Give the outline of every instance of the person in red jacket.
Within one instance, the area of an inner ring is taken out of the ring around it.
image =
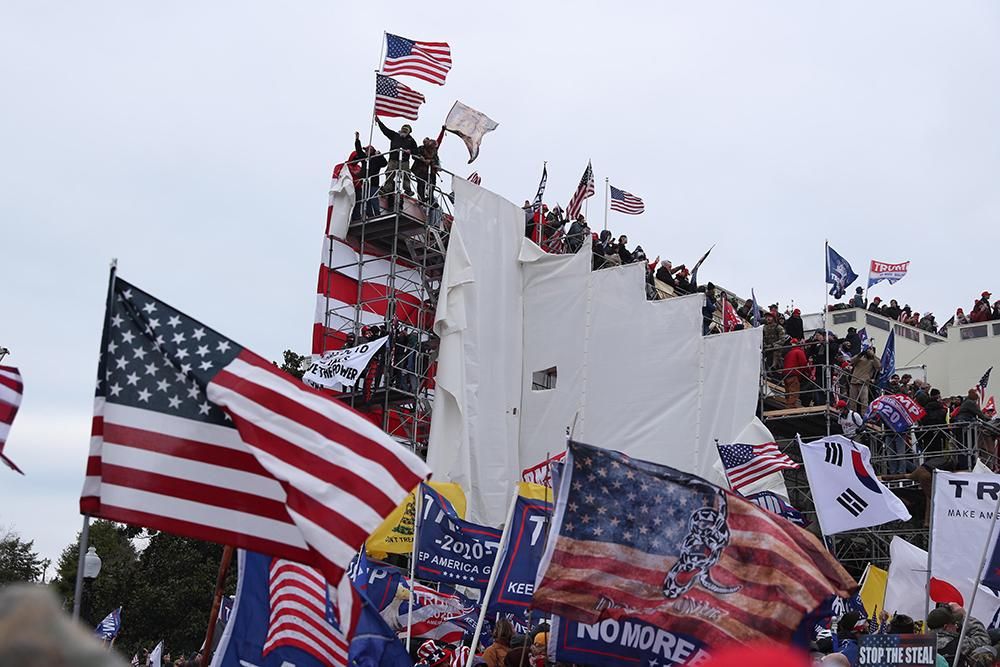
[[[802,407],[800,392],[803,380],[808,380],[808,361],[800,341],[796,339],[789,339],[792,346],[785,356],[784,365],[784,381],[786,408]]]

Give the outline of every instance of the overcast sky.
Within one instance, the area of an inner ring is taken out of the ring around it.
[[[825,238],[864,275],[869,260],[912,261],[910,275],[899,284],[872,292],[945,318],[985,289],[1000,293],[994,270],[1000,213],[1000,92],[1000,6],[992,2],[802,2],[454,3],[241,2],[8,2],[0,5],[0,186],[2,306],[0,340],[24,375],[27,392],[6,451],[28,473],[25,478],[0,468],[0,525],[13,526],[53,560],[79,529],[77,499],[84,472],[108,263],[115,256],[126,278],[271,359],[287,348],[308,351],[330,169],[351,151],[354,129],[367,135],[382,31],[451,43],[455,65],[445,87],[405,80],[428,97],[414,134],[433,137],[456,98],[499,121],[471,168],[462,142],[450,136],[442,148],[444,166],[462,175],[478,169],[484,185],[518,203],[534,195],[543,160],[549,162],[548,202],[566,204],[589,158],[593,160],[599,191],[587,208],[593,227],[602,225],[604,179],[645,199],[647,213],[634,218],[612,213],[608,225],[655,255],[690,264],[711,244],[718,244],[700,275],[746,295],[815,310],[823,306],[823,242]]]

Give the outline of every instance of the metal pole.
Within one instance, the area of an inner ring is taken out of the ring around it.
[[[205,664],[211,664],[213,649],[213,641],[218,617],[223,598],[225,581],[231,563],[234,550],[233,546],[226,545],[221,556],[215,591],[204,643],[203,660]]]
[[[410,588],[409,611],[407,617],[406,646],[407,652],[411,650],[412,621],[414,613],[414,589],[416,585],[415,574],[417,555],[417,549],[419,529],[421,521],[422,500],[423,492],[421,483],[415,491],[415,506],[414,527],[413,544],[411,553],[410,576]]]
[[[825,350],[825,370],[824,374],[826,379],[826,404],[824,408],[826,431],[828,437],[831,433],[830,407],[831,401],[831,396],[833,389],[832,384],[833,380],[829,354],[829,337],[830,333],[828,328],[829,294],[829,290],[825,290],[825,281],[824,283],[825,297],[822,322],[823,322]],[[829,253],[828,240],[825,241],[824,263],[828,275],[829,271]]]
[[[996,527],[998,513],[1000,513],[1000,493],[998,493],[996,503],[987,537],[983,549],[980,563],[973,580],[974,586],[968,606],[965,610],[965,614],[957,644],[958,648],[953,662],[951,667],[958,667],[960,657],[962,653],[961,647],[966,631],[967,626],[980,584],[982,572],[985,566],[991,550],[993,533]]]
[[[608,207],[609,185],[609,180],[606,176],[605,183],[605,195],[604,218],[604,225],[603,229],[607,231],[608,225]]]
[[[476,650],[485,620],[489,600],[496,582],[498,569],[510,537],[510,529],[518,495],[515,491],[510,504],[501,538],[493,564],[489,581],[483,596],[480,601],[481,607],[476,627],[472,638],[470,654],[465,667],[472,667],[474,661]]]
[[[84,563],[88,545],[89,536],[90,514],[84,514],[83,523],[79,545],[78,566],[75,584],[73,607],[72,617],[75,621],[79,620],[83,585]]]
[[[930,586],[932,558],[932,550],[930,547],[930,541],[933,537],[934,497],[938,472],[936,469],[932,475],[932,481],[930,501],[928,509],[930,513],[928,537],[928,551],[927,574],[925,588],[926,592],[925,603],[924,619],[926,619],[929,613],[930,597]]]

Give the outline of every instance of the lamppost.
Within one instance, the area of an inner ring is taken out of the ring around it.
[[[88,589],[90,583],[99,575],[102,565],[101,559],[96,552],[96,548],[90,545],[83,559],[83,567],[79,568],[78,572],[82,572],[82,579],[88,581]],[[81,601],[83,596],[82,582],[78,579],[74,600],[73,615],[74,620],[78,620],[80,616]]]

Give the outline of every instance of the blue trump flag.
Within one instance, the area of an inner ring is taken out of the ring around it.
[[[831,285],[830,293],[834,298],[838,299],[843,297],[847,289],[858,277],[846,259],[844,258],[831,247],[827,243],[826,248],[826,282]]]
[[[488,583],[502,531],[458,518],[449,501],[427,484],[421,483],[422,507],[417,528],[416,575],[419,579],[449,583],[484,589]]]
[[[349,574],[354,582],[355,586],[380,612],[393,602],[399,587],[403,582],[404,576],[400,570],[390,565],[379,563],[374,564],[369,561],[364,551],[357,557],[349,570]]]
[[[238,551],[239,579],[233,611],[219,643],[213,663],[217,667],[310,667],[350,665],[377,667],[413,666],[405,648],[364,595],[358,594],[355,626],[349,639],[336,622],[329,622],[328,586],[317,570],[306,565],[242,550]]]
[[[488,608],[490,612],[523,612],[531,607],[535,579],[544,548],[547,528],[553,509],[552,503],[520,496],[516,500],[510,528],[510,538],[500,564]]]
[[[894,329],[890,331],[881,358],[880,366],[881,366],[879,375],[877,379],[877,385],[882,388],[887,387],[891,377],[895,372],[895,348]]]
[[[108,614],[96,628],[95,633],[98,637],[105,641],[111,641],[119,634],[121,627],[121,606]]]
[[[594,624],[586,624],[554,615],[551,625],[551,631],[555,639],[555,657],[557,661],[603,667],[618,667],[622,665],[658,665],[666,667],[704,661],[708,656],[705,644],[693,636],[664,629],[638,619],[624,617],[616,619],[606,619]]]

